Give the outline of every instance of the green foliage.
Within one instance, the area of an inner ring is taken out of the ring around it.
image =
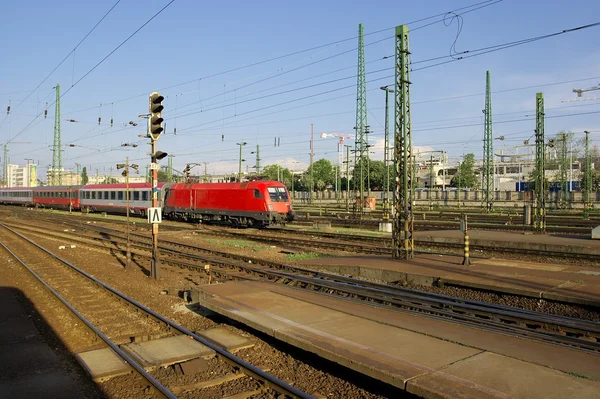
[[[600,156],[598,147],[595,145],[590,149],[590,153],[592,168],[591,191],[600,191]],[[582,188],[585,187],[587,178],[586,174],[586,170],[585,159],[581,167],[581,184]]]
[[[457,172],[450,182],[450,187],[469,188],[476,188],[480,185],[476,174],[475,173],[475,157],[473,153],[469,153],[464,156],[463,161],[459,167]]]
[[[82,185],[86,185],[88,183],[89,179],[88,175],[87,174],[87,167],[84,166],[82,170],[81,177],[81,181]]]
[[[262,178],[275,181],[279,181],[285,184],[289,191],[293,187],[291,186],[293,177],[292,172],[288,168],[284,168],[279,165],[270,165],[263,167],[260,174]]]
[[[117,184],[118,182],[118,180],[112,177],[106,177],[102,183],[103,184]]]
[[[356,190],[360,189],[361,165],[363,168],[363,185],[365,190],[371,190],[376,191],[384,189],[385,185],[385,175],[386,173],[383,161],[372,160],[364,158],[358,160],[356,165],[353,169],[351,179],[351,188]],[[391,166],[387,169],[390,174],[390,191],[393,187],[393,169]]]

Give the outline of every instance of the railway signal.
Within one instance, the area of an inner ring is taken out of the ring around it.
[[[152,140],[157,140],[160,136],[164,129],[163,123],[162,112],[165,107],[161,104],[164,98],[161,94],[157,92],[152,92],[149,97],[149,110],[150,114],[149,121],[149,134]]]

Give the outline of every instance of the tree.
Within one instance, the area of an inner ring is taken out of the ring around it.
[[[600,191],[600,155],[598,147],[595,144],[590,150],[591,163],[592,167],[592,178],[591,191]],[[586,170],[585,159],[581,167],[581,184],[582,190],[586,185],[586,181],[587,177]]]
[[[475,173],[475,157],[473,153],[469,153],[464,156],[463,161],[452,179],[450,183],[451,187],[468,188],[475,188],[479,186],[477,177]]]
[[[112,177],[106,177],[103,182],[102,184],[117,184],[118,182],[118,180]]]
[[[322,190],[327,186],[334,185],[335,179],[333,167],[330,161],[326,159],[321,159],[313,163],[313,176],[316,188]],[[308,174],[310,174],[310,170],[309,168]]]
[[[82,170],[81,177],[81,181],[82,185],[86,185],[88,183],[89,179],[87,173],[87,167],[84,166]]]
[[[261,177],[266,179],[275,181],[279,181],[283,183],[291,190],[292,178],[293,180],[292,172],[288,168],[284,168],[279,165],[269,165],[262,168]]]
[[[167,171],[162,169],[159,169],[157,175],[157,181],[160,182],[169,182],[169,175]]]

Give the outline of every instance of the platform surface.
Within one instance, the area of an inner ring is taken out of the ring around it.
[[[200,287],[200,304],[216,312],[220,313],[296,346],[403,389],[415,391],[427,398],[490,397],[550,398],[569,397],[576,388],[579,398],[596,398],[600,392],[600,356],[553,345],[535,342],[403,312],[374,308],[366,305],[267,283],[241,281]],[[585,376],[590,379],[577,378],[569,372]],[[468,368],[476,368],[478,372],[468,373]],[[522,371],[507,374],[506,369]],[[532,384],[537,388],[532,394]]]

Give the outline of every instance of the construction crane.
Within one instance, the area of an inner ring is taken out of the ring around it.
[[[596,96],[584,97],[583,98],[583,93],[593,91],[600,90],[600,84],[598,85],[584,89],[578,89],[576,88],[571,91],[577,94],[577,95],[576,99],[574,99],[562,100],[561,102],[585,101],[590,100],[596,100],[600,98]]]
[[[321,133],[320,138],[330,138],[334,137],[339,139],[338,144],[338,164],[341,176],[341,174],[343,163],[343,156],[344,140],[353,138],[350,134],[335,133]],[[338,187],[337,169],[336,172],[336,195],[337,197]],[[348,179],[348,176],[345,177]]]

